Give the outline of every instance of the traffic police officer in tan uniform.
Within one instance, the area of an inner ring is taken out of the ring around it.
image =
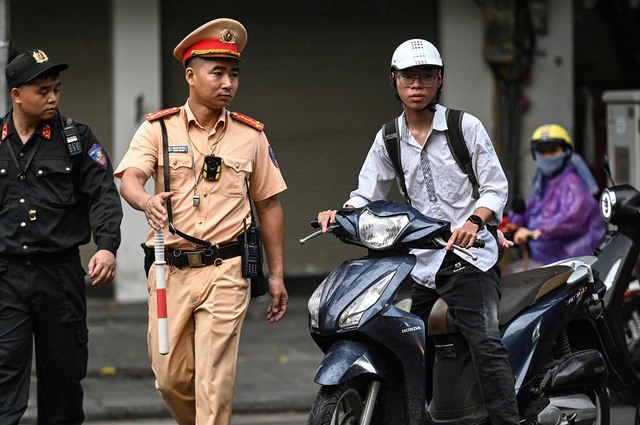
[[[80,424],[84,422],[82,380],[86,374],[88,355],[88,335],[86,317],[85,276],[78,247],[90,241],[92,231],[97,248],[88,265],[88,275],[95,285],[105,285],[115,276],[115,255],[120,243],[121,204],[108,157],[89,127],[62,116],[57,109],[60,96],[60,73],[69,67],[64,64],[55,64],[42,49],[35,49],[16,56],[5,69],[13,107],[1,122],[0,158],[0,425],[17,425],[27,407],[33,346],[35,342],[39,424]]]
[[[247,41],[247,33],[241,23],[231,19],[217,19],[200,26],[177,45],[173,54],[184,66],[190,96],[184,105],[149,114],[134,136],[129,149],[115,173],[122,180],[121,194],[132,207],[143,212],[150,226],[155,230],[164,229],[166,253],[166,284],[169,345],[169,355],[159,355],[157,340],[155,285],[155,266],[149,270],[149,351],[158,387],[171,413],[179,424],[230,424],[240,332],[250,298],[249,279],[242,277],[240,252],[238,241],[251,217],[249,197],[254,201],[261,227],[269,270],[269,289],[272,299],[267,312],[267,321],[276,322],[286,314],[288,297],[283,280],[283,211],[277,194],[286,189],[277,161],[263,130],[263,124],[247,116],[226,110],[238,89],[240,55]],[[166,202],[171,199],[172,226],[189,238],[183,237],[168,230],[169,213]],[[164,163],[162,123],[166,126],[168,164]],[[155,181],[155,194],[148,194],[143,187],[151,176]],[[219,166],[219,173],[203,172],[205,162]],[[213,249],[202,249],[193,239],[212,243]],[[165,190],[164,167],[168,167],[170,191]],[[153,230],[146,241],[147,246],[153,246]]]

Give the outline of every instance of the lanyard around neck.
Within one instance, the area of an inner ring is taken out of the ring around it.
[[[35,142],[35,146],[32,150],[27,160],[24,169],[18,160],[12,145],[13,144],[11,140],[8,141],[7,145],[13,160],[16,166],[19,171],[17,177],[22,181],[26,179],[26,172],[35,156],[36,153],[40,145],[41,140],[39,136]]]

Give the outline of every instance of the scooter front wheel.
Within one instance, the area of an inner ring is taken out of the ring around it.
[[[355,380],[351,380],[342,384],[336,385],[326,385],[321,387],[313,404],[307,424],[310,425],[359,425],[363,410],[363,405],[365,398],[365,390],[363,384]]]

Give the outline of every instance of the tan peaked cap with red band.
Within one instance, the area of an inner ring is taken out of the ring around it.
[[[247,42],[247,34],[246,30],[242,24],[235,20],[227,18],[218,18],[207,23],[199,27],[184,38],[175,48],[173,52],[174,56],[184,65],[188,59],[196,56],[205,57],[221,57],[238,59]]]

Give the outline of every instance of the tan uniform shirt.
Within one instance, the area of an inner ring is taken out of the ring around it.
[[[210,134],[197,122],[187,102],[178,112],[164,118],[167,127],[169,146],[170,190],[175,194],[172,198],[173,224],[180,231],[197,238],[219,244],[234,240],[243,231],[243,218],[250,222],[249,213],[250,209],[245,182],[248,178],[250,197],[258,202],[283,191],[287,188],[272,150],[264,133],[240,121],[231,118],[229,111],[223,110],[216,125]],[[155,181],[155,193],[164,192],[163,150],[161,126],[157,120],[143,122],[135,134],[129,148],[114,174],[119,179],[128,167],[138,168]],[[210,181],[200,177],[205,154],[212,154],[223,159],[219,181]],[[165,246],[179,249],[194,248],[193,244],[176,235],[172,235],[165,227]],[[200,203],[198,207],[193,206],[194,184],[196,180]],[[153,246],[153,232],[151,229],[146,242],[148,246]]]

